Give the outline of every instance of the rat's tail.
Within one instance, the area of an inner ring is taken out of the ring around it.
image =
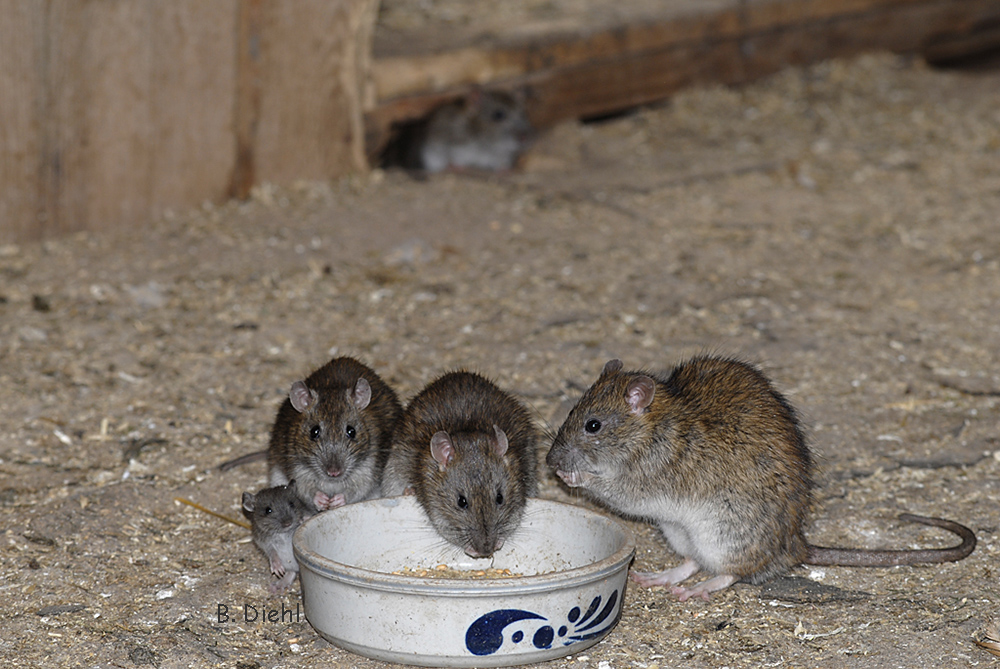
[[[232,468],[253,462],[266,459],[268,452],[265,448],[265,450],[255,451],[222,463],[218,467],[218,471],[227,471]]]
[[[855,549],[830,548],[811,545],[807,545],[808,554],[803,563],[813,565],[830,566],[884,567],[925,563],[936,563],[962,560],[974,551],[977,541],[974,532],[969,528],[956,522],[944,519],[907,514],[900,514],[899,519],[906,522],[913,522],[943,528],[963,538],[959,545],[950,548],[913,550]]]

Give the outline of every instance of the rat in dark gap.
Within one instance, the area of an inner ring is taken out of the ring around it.
[[[512,92],[483,89],[476,87],[463,97],[437,107],[426,118],[400,126],[394,139],[383,154],[381,164],[386,167],[398,166],[416,173],[434,173],[449,170],[473,170],[501,172],[513,169],[520,155],[531,143],[535,134],[525,112],[525,95],[522,91]]]

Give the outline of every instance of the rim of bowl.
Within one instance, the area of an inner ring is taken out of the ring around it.
[[[615,518],[578,505],[535,498],[537,502],[565,507],[600,517],[622,534],[622,546],[608,557],[579,567],[524,576],[487,579],[434,578],[403,575],[363,568],[334,560],[304,546],[298,535],[309,524],[316,523],[321,514],[306,520],[295,533],[293,540],[294,551],[301,568],[302,562],[328,579],[365,588],[402,593],[429,594],[451,597],[518,595],[553,590],[560,586],[591,583],[608,577],[630,564],[636,549],[634,537],[630,529]]]

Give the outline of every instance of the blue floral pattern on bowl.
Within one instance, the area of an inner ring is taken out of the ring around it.
[[[608,621],[616,611],[620,613],[620,609],[617,605],[619,592],[615,589],[608,597],[606,603],[601,607],[603,598],[599,595],[594,598],[584,613],[580,607],[573,607],[566,615],[567,623],[557,627],[545,617],[536,613],[519,609],[498,609],[481,616],[470,625],[466,633],[466,647],[473,654],[479,656],[491,655],[500,649],[504,641],[504,630],[515,623],[527,620],[537,620],[545,623],[535,630],[530,641],[537,649],[548,649],[557,643],[566,646],[578,642],[598,637],[608,632],[619,620],[617,615]],[[516,629],[509,638],[516,645],[525,640],[526,636],[524,629]]]

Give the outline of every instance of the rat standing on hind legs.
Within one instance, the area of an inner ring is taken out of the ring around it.
[[[799,564],[855,566],[888,566],[961,560],[972,552],[977,542],[972,530],[952,521],[902,514],[900,519],[940,527],[959,535],[963,542],[953,548],[920,550],[872,550],[825,548],[807,544],[803,532],[811,501],[812,461],[794,409],[755,366],[735,360],[705,355],[679,365],[667,377],[622,370],[621,360],[608,361],[598,380],[583,395],[558,432],[546,460],[569,487],[581,487],[615,511],[656,523],[674,551],[686,559],[679,567],[658,573],[633,572],[632,578],[642,586],[669,585],[682,601],[694,596],[708,599],[709,594],[740,580],[758,585]],[[676,585],[704,569],[714,577],[691,588]]]
[[[293,383],[288,396],[279,409],[272,431],[267,455],[270,486],[284,485],[294,478],[300,497],[321,511],[377,496],[393,430],[402,410],[395,392],[370,368],[349,356],[332,359],[304,380]]]

